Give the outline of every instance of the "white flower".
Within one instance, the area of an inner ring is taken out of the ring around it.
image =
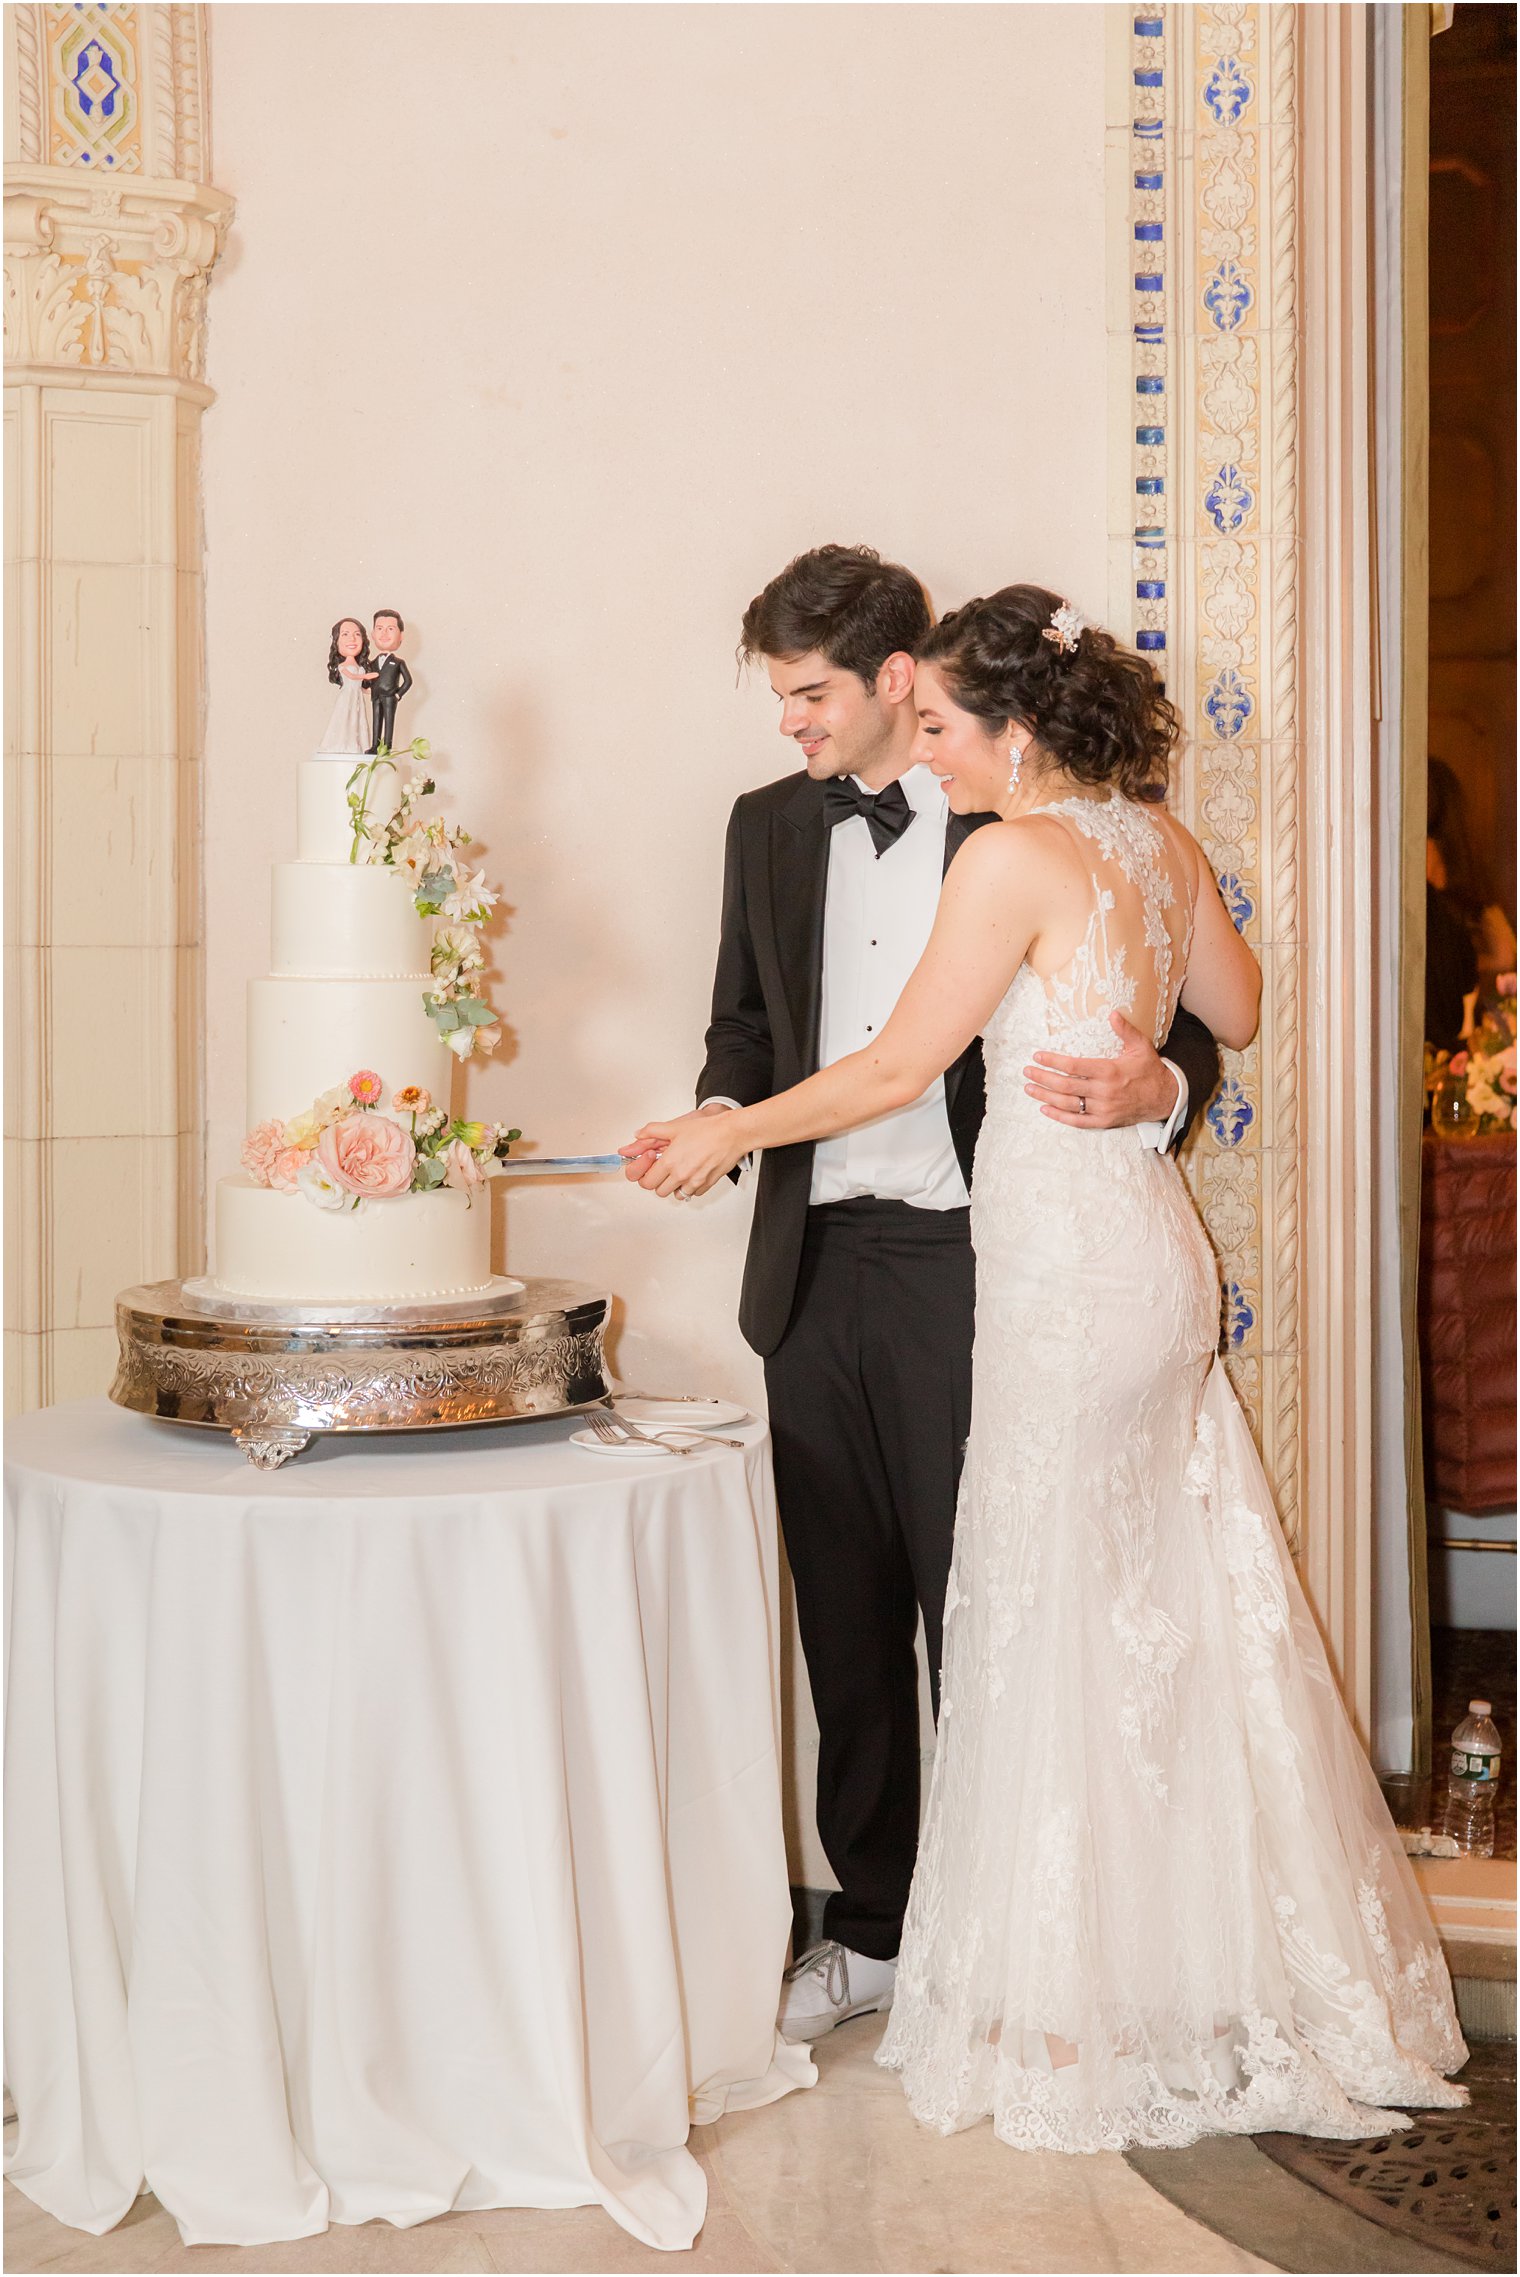
[[[447,1034],[443,1039],[448,1049],[460,1060],[468,1059],[475,1050],[478,1031],[474,1025],[465,1023]]]
[[[353,1098],[346,1083],[334,1087],[322,1093],[314,1103],[311,1113],[321,1129],[353,1108]]]
[[[442,1152],[445,1169],[445,1185],[472,1193],[482,1184],[485,1174],[473,1151],[461,1140],[456,1139]]]
[[[449,1118],[444,1110],[435,1109],[430,1112],[418,1115],[416,1125],[418,1134],[424,1136],[430,1135],[442,1128]]]
[[[487,885],[482,872],[471,872],[461,864],[455,871],[452,891],[445,898],[441,905],[444,916],[455,919],[469,919],[489,912],[499,896]]]
[[[1052,614],[1047,627],[1043,628],[1043,637],[1051,641],[1064,653],[1074,653],[1078,647],[1082,631],[1086,628],[1086,621],[1078,610],[1070,604],[1063,602]]]
[[[331,1176],[317,1157],[313,1156],[297,1174],[297,1189],[308,1201],[325,1210],[335,1210],[347,1207],[352,1198]]]
[[[485,961],[477,946],[473,931],[468,926],[456,924],[438,927],[433,935],[432,962],[435,972],[446,964],[455,971],[480,969]]]

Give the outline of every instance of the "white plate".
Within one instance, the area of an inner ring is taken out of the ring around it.
[[[632,1442],[613,1444],[603,1440],[588,1429],[571,1432],[568,1443],[587,1452],[620,1458],[642,1459],[657,1458],[669,1461],[680,1459],[675,1450],[652,1442]]]
[[[748,1411],[737,1402],[717,1398],[657,1399],[615,1395],[613,1403],[617,1412],[632,1424],[664,1430],[677,1429],[697,1431],[721,1428],[747,1419]]]

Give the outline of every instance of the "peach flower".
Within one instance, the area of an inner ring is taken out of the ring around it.
[[[383,1115],[351,1114],[324,1129],[317,1148],[318,1159],[335,1183],[360,1196],[395,1197],[409,1190],[415,1159],[415,1145],[409,1133]]]
[[[242,1165],[257,1184],[264,1186],[270,1185],[272,1167],[284,1144],[284,1124],[276,1118],[264,1121],[249,1131],[243,1145],[241,1156]]]
[[[382,1095],[383,1085],[380,1076],[371,1070],[360,1070],[349,1078],[348,1088],[354,1099],[363,1106],[373,1107]]]
[[[445,1184],[471,1195],[484,1184],[485,1174],[474,1152],[461,1140],[455,1139],[441,1152],[445,1168]]]
[[[282,1148],[271,1164],[268,1181],[271,1187],[281,1191],[294,1193],[297,1189],[298,1175],[309,1159],[309,1150],[297,1145]]]
[[[432,1103],[428,1091],[423,1087],[416,1085],[407,1085],[393,1095],[392,1105],[394,1110],[413,1114],[423,1114],[429,1111]]]

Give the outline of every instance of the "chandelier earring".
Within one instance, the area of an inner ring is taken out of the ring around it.
[[[1008,788],[1010,796],[1018,793],[1024,753],[1016,738],[1011,736],[1009,749],[1010,769]]]

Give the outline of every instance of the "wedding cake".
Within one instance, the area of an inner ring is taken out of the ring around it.
[[[248,984],[246,1139],[242,1172],[217,1183],[212,1293],[249,1303],[440,1304],[513,1286],[491,1276],[488,1176],[515,1132],[457,1119],[450,1098],[459,1061],[493,1045],[500,1033],[475,977],[485,964],[474,933],[495,897],[459,853],[467,836],[421,811],[434,786],[425,773],[427,746],[418,742],[400,763],[325,752],[298,765],[296,858],[272,869],[272,972]]]

